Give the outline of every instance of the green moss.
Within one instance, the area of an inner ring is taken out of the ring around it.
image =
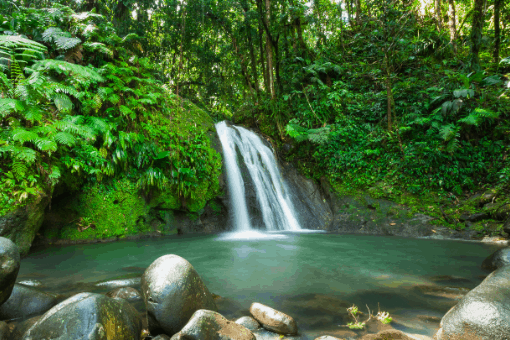
[[[82,193],[72,204],[72,208],[77,212],[77,219],[60,230],[58,238],[71,240],[100,239],[115,237],[122,237],[128,235],[135,235],[141,233],[150,231],[149,225],[145,222],[144,217],[149,213],[149,206],[145,204],[144,200],[139,194],[135,184],[124,178],[115,180],[108,184],[101,184],[97,183],[85,186]],[[48,230],[44,235],[48,238],[53,238],[57,236],[55,231]]]

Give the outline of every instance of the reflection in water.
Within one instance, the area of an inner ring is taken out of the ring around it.
[[[348,323],[346,308],[355,303],[365,312],[365,305],[376,312],[379,304],[382,310],[390,312],[397,328],[413,333],[432,334],[443,314],[457,302],[457,298],[480,283],[484,274],[479,267],[484,258],[499,247],[485,244],[369,236],[304,233],[266,233],[267,238],[244,240],[215,235],[174,237],[102,244],[55,247],[38,251],[23,259],[18,280],[39,280],[43,290],[71,294],[81,291],[106,292],[107,288],[94,285],[99,281],[140,277],[147,266],[162,255],[175,254],[183,257],[191,263],[203,279],[210,291],[221,296],[217,302],[221,313],[228,318],[247,315],[250,304],[256,301],[280,310],[293,316],[303,332],[310,338],[318,334],[345,335],[338,326]],[[465,258],[461,254],[471,254]]]

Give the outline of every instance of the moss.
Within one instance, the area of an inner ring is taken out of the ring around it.
[[[149,213],[149,206],[145,204],[144,200],[139,194],[135,184],[131,182],[127,179],[123,178],[104,184],[97,183],[83,187],[83,194],[71,203],[72,207],[77,212],[77,218],[59,231],[58,238],[72,240],[95,239],[100,239],[130,235],[135,235],[141,233],[150,231],[150,227],[145,221],[144,217]],[[49,229],[44,236],[48,238],[54,238],[57,234],[54,230]]]

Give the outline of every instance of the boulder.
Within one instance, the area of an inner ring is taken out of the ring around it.
[[[80,293],[71,297],[55,306],[43,315],[24,335],[22,340],[54,339],[78,339],[97,340],[116,339],[120,340],[127,339],[139,340],[142,328],[141,319],[136,311],[129,303],[122,299],[112,299],[100,294],[86,293]]]
[[[493,271],[503,266],[508,265],[510,264],[510,247],[506,247],[501,249],[500,249],[495,252],[485,259],[482,264],[482,269]]]
[[[26,286],[35,287],[40,287],[42,286],[42,282],[37,280],[24,280],[16,283]]]
[[[20,266],[20,254],[17,246],[10,240],[4,237],[0,237],[0,305],[4,303],[10,296],[17,277]]]
[[[332,336],[326,335],[322,336],[321,336],[314,339],[315,340],[343,340]]]
[[[182,330],[173,336],[170,340],[256,340],[256,339],[252,332],[245,327],[237,323],[228,320],[220,314],[216,312],[202,309],[195,312],[189,321]]]
[[[9,327],[6,322],[2,321],[0,321],[0,340],[8,340],[9,338],[10,332]]]
[[[176,255],[166,255],[157,259],[147,268],[142,277],[142,294],[147,310],[147,319],[149,330],[154,336],[163,333],[168,335],[172,335],[180,331],[187,323],[193,314],[200,309],[217,310],[213,297],[203,282],[199,275],[188,261],[181,257]]]
[[[439,329],[435,336],[435,340],[456,340],[465,339],[488,340],[507,340],[510,333],[510,266],[504,266],[491,273],[482,283],[472,290],[444,315],[441,321]]]
[[[129,287],[121,287],[123,288],[118,288],[106,293],[106,296],[113,298],[121,298],[131,302],[132,301],[137,301],[142,299],[141,293],[137,290],[133,288]]]
[[[164,334],[161,334],[155,337],[151,339],[153,340],[170,340],[170,337]]]
[[[107,288],[111,289],[116,288],[128,287],[139,286],[141,282],[141,278],[137,277],[135,278],[117,279],[100,282],[95,284],[96,287]]]
[[[13,326],[9,335],[9,340],[21,340],[23,337],[26,331],[36,323],[41,317],[42,316],[36,316],[13,325],[14,324],[8,324]]]
[[[273,332],[263,328],[260,328],[260,329],[253,331],[254,337],[255,335],[256,340],[302,340],[309,339],[304,336],[296,335],[290,336],[288,335],[284,336],[280,334]]]
[[[260,323],[255,319],[253,317],[245,316],[236,320],[235,322],[245,327],[250,330],[255,330],[261,327]]]
[[[393,329],[389,329],[387,330],[383,330],[375,334],[368,334],[362,337],[361,340],[390,340],[388,339],[395,340],[414,340],[414,339],[408,336],[408,335],[401,331]]]
[[[19,284],[15,284],[10,297],[4,304],[0,306],[0,320],[22,319],[31,317],[45,313],[47,311],[58,303],[57,298],[53,295],[41,291],[35,288]]]
[[[250,312],[257,321],[260,322],[265,329],[281,334],[286,335],[292,335],[297,334],[297,327],[296,323],[292,317],[286,314],[276,310],[268,306],[258,303],[253,303],[250,307]]]

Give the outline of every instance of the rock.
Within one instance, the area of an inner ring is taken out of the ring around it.
[[[166,255],[157,259],[147,268],[142,277],[142,294],[147,310],[147,318],[149,330],[154,336],[163,333],[168,335],[172,335],[180,331],[187,323],[193,314],[200,309],[217,310],[213,297],[203,282],[199,275],[188,261],[181,257],[176,255]]]
[[[326,335],[322,336],[321,336],[314,339],[315,340],[343,340],[332,336]]]
[[[502,228],[504,232],[509,233],[510,233],[510,218],[508,218],[503,224]]]
[[[2,321],[0,321],[0,340],[8,340],[10,335],[10,332],[9,327],[6,322]]]
[[[121,299],[112,299],[100,294],[86,293],[79,293],[64,301],[55,306],[43,315],[23,336],[22,340],[57,339],[81,339],[94,340],[117,339],[140,339],[142,324],[141,319],[136,310],[127,302]]]
[[[497,269],[503,266],[508,265],[510,264],[510,247],[506,247],[496,251],[484,260],[481,267],[485,270],[489,270],[492,271]]]
[[[284,336],[280,334],[273,332],[263,328],[260,328],[260,329],[253,331],[254,337],[255,335],[256,340],[303,340],[307,338],[302,336],[297,335],[291,336],[288,335]]]
[[[419,291],[423,294],[431,296],[446,298],[450,299],[459,300],[469,292],[469,288],[459,287],[446,287],[442,286],[424,285],[415,285],[414,288]]]
[[[388,329],[390,330],[385,330],[381,331],[376,334],[368,334],[362,337],[361,340],[387,340],[391,339],[392,340],[414,340],[403,332],[398,330],[392,329]]]
[[[141,293],[135,289],[130,287],[121,287],[123,288],[118,288],[111,291],[105,294],[107,297],[116,298],[120,298],[124,299],[128,301],[137,301],[142,299]]]
[[[256,320],[260,322],[264,328],[277,333],[286,335],[287,334],[292,335],[297,334],[297,326],[293,318],[290,316],[274,309],[268,306],[258,303],[253,303],[250,307],[250,312]]]
[[[497,208],[495,215],[493,215],[495,219],[502,221],[503,221],[507,220],[510,216],[510,204],[505,204]]]
[[[94,285],[97,287],[108,288],[112,289],[113,288],[130,287],[135,286],[139,286],[141,282],[141,278],[137,277],[137,278],[118,279],[101,282],[100,282]]]
[[[24,280],[16,283],[26,286],[34,287],[38,287],[42,286],[42,282],[41,282],[37,280]]]
[[[35,288],[19,284],[15,284],[11,295],[7,301],[2,305],[0,307],[0,319],[2,320],[21,319],[43,314],[58,303],[57,298],[53,295],[41,291]]]
[[[260,323],[255,319],[251,317],[247,316],[245,316],[236,320],[235,322],[245,327],[250,330],[255,330],[261,327]]]
[[[151,339],[153,340],[170,340],[170,337],[164,334],[161,334],[155,337]]]
[[[495,200],[496,194],[495,192],[489,192],[481,195],[478,199],[479,205],[480,207],[486,205],[487,203],[491,203]]]
[[[490,215],[487,213],[477,213],[473,214],[462,214],[459,218],[460,221],[476,222],[490,218]]]
[[[189,321],[182,330],[173,336],[170,340],[256,340],[252,332],[245,327],[237,323],[228,320],[219,313],[202,309],[195,312]]]
[[[42,316],[36,316],[24,321],[15,324],[9,336],[9,340],[21,340],[26,331],[36,323],[41,317]]]
[[[45,196],[41,192],[31,197],[33,198],[25,205],[20,205],[2,216],[0,214],[0,235],[13,241],[18,246],[20,254],[26,255],[30,248],[34,239],[42,224],[44,217],[45,209],[50,200],[50,196]]]
[[[7,301],[10,296],[12,291],[19,271],[20,265],[20,254],[17,246],[10,240],[4,237],[0,237],[0,305]]]
[[[465,339],[488,340],[507,340],[510,333],[510,266],[504,266],[491,273],[482,283],[472,290],[455,306],[450,309],[444,316],[441,321],[439,329],[435,336],[435,340],[450,340]]]

